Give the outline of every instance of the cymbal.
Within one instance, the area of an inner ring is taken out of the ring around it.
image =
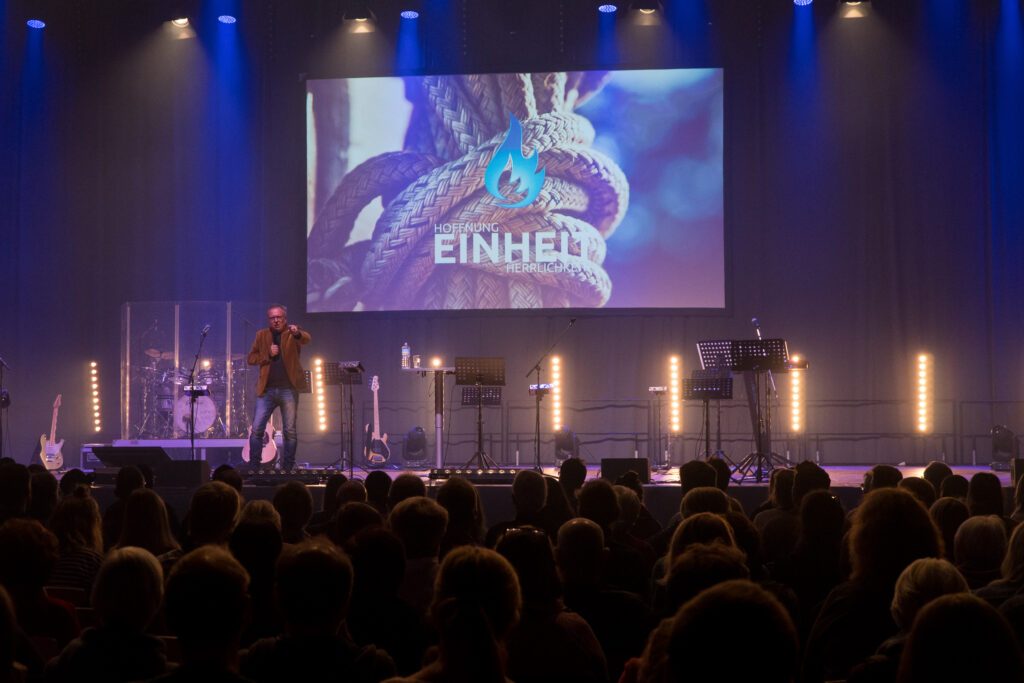
[[[157,359],[161,358],[161,351],[155,348],[148,348],[144,350],[144,354],[151,358]]]

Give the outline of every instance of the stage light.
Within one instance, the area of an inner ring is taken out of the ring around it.
[[[841,17],[847,19],[866,17],[865,12],[866,9],[864,5],[870,5],[870,0],[840,0]]]
[[[658,0],[634,0],[631,6],[632,10],[644,15],[651,15],[657,12],[661,7],[661,2]]]
[[[790,387],[791,391],[790,402],[791,413],[790,418],[790,433],[799,433],[803,431],[805,422],[804,419],[804,381],[802,369],[792,369],[790,372]],[[790,358],[795,363],[799,363],[801,359],[799,355],[795,355]]]
[[[343,15],[343,23],[349,33],[370,33],[375,31],[376,18],[373,12],[369,7],[368,3],[363,0],[350,0],[346,3]]]
[[[554,434],[555,459],[561,462],[571,457],[579,457],[580,453],[580,441],[577,435],[568,426],[563,426]]]
[[[318,422],[318,429],[322,432],[327,431],[328,427],[326,413],[326,400],[324,388],[324,371],[322,358],[316,357],[314,360],[313,381],[317,404]]]
[[[236,17],[231,15],[221,15],[217,17],[220,23],[228,25],[235,24],[237,21]]]
[[[408,9],[400,12],[401,18],[411,20],[418,19],[420,15],[418,11]]]
[[[681,361],[680,357],[676,355],[672,355],[669,360],[669,371],[670,417],[670,431],[673,433],[680,433],[682,428],[681,413],[682,402],[681,395]]]
[[[615,13],[618,9],[617,4],[606,3],[598,6],[598,11],[602,13],[608,14]]]
[[[440,368],[442,365],[442,358],[434,356],[436,357],[432,357],[430,363],[433,368]]]
[[[928,353],[919,353],[917,357],[916,371],[916,431],[920,434],[926,434],[931,432],[933,428],[934,378],[934,357]]]
[[[93,420],[93,426],[94,432],[100,432],[102,429],[101,404],[99,393],[99,383],[98,362],[90,361],[88,367],[88,380],[90,387],[91,399],[90,403]]]
[[[46,24],[43,20],[34,18],[29,20],[25,23],[29,28],[36,29],[41,29],[45,28]]]
[[[171,19],[170,23],[174,26],[178,28],[187,28],[190,24],[188,17],[181,16],[183,17],[179,17]]]
[[[551,418],[553,431],[557,432],[562,429],[563,425],[562,414],[562,390],[563,374],[561,358],[558,356],[552,356],[551,361],[551,384],[552,406]]]
[[[813,0],[793,0],[795,5],[798,6],[807,6],[812,4]]]

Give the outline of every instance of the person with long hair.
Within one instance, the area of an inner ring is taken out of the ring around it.
[[[478,547],[462,546],[451,551],[442,563],[435,588],[435,596],[429,612],[439,636],[438,659],[409,677],[392,679],[390,683],[413,683],[421,680],[439,683],[506,683],[505,658],[505,644],[508,634],[518,622],[522,603],[519,583],[514,569],[506,559],[496,552]]]
[[[72,495],[61,499],[51,517],[49,527],[59,541],[59,558],[47,583],[54,586],[67,586],[79,588],[89,594],[98,571],[103,561],[103,540],[99,506],[84,488],[79,488]]]
[[[1011,536],[1001,566],[1001,577],[975,592],[977,596],[985,600],[995,607],[1000,608],[1004,602],[1024,591],[1024,525],[1018,525]]]
[[[171,532],[166,505],[160,496],[152,489],[142,488],[133,491],[128,497],[125,504],[125,517],[120,536],[115,547],[120,548],[132,546],[142,548],[157,556],[180,549],[180,545]]]

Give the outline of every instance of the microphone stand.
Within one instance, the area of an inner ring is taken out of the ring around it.
[[[548,357],[571,327],[575,325],[577,318],[571,318],[568,324],[556,337],[554,341],[547,350],[538,360],[532,368],[526,373],[525,377],[529,378],[531,374],[536,373],[535,410],[535,465],[534,469],[538,472],[542,470],[540,456],[540,408],[543,395],[541,388],[541,366],[544,360]]]
[[[196,411],[197,393],[195,385],[195,373],[203,345],[210,328],[207,324],[202,331],[198,347],[189,376],[190,419],[189,428],[191,459],[195,461],[195,425]]]

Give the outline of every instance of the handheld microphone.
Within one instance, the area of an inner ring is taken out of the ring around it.
[[[756,317],[751,318],[751,322],[755,328],[759,328],[759,319]]]
[[[208,334],[211,329],[211,324],[207,324],[203,327],[202,332],[202,336],[205,336],[204,337]]]

